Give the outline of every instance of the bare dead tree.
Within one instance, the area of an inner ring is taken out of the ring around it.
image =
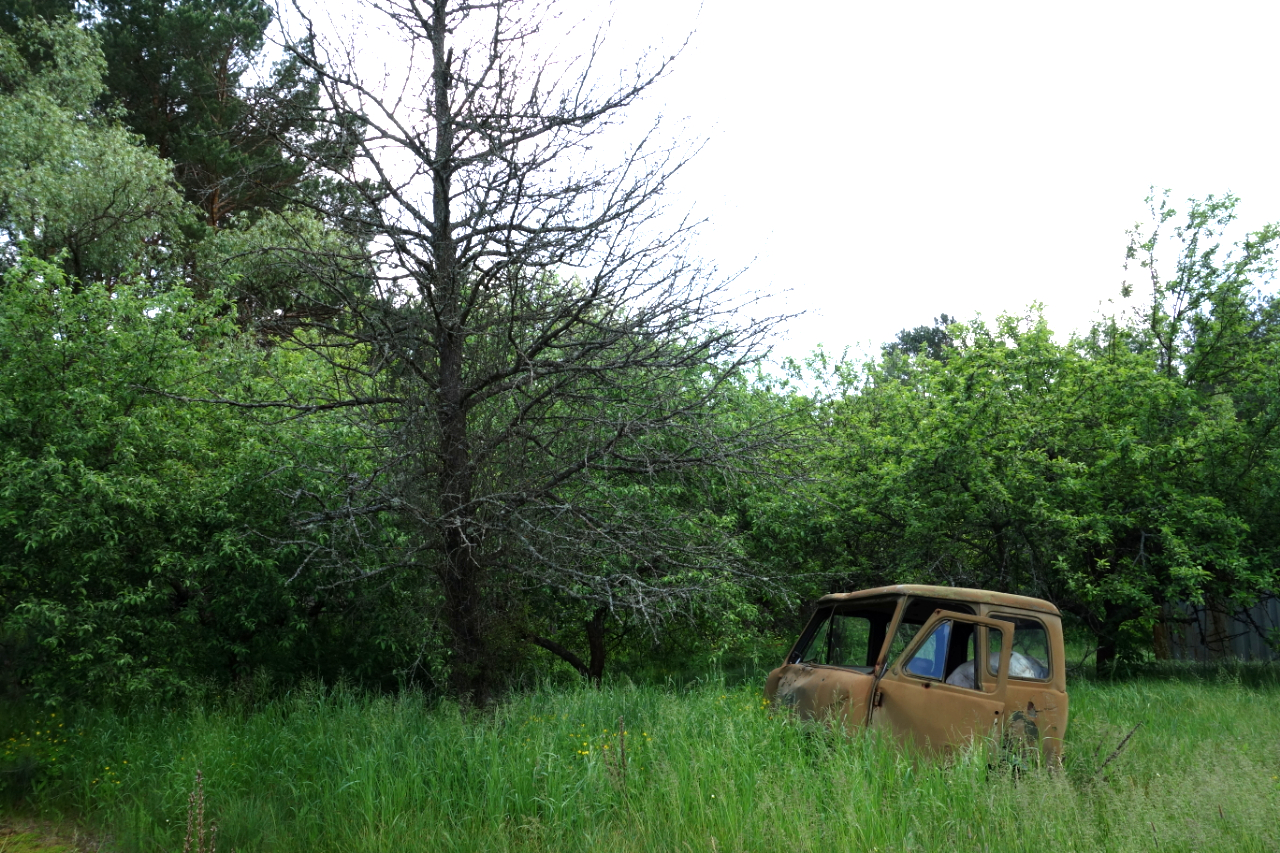
[[[681,144],[660,144],[656,126],[614,163],[592,167],[598,137],[669,72],[671,57],[645,58],[610,86],[594,82],[600,38],[579,55],[562,56],[539,28],[554,16],[549,4],[466,0],[372,0],[366,9],[398,37],[405,62],[397,73],[364,74],[360,46],[318,33],[299,7],[307,32],[290,46],[320,79],[335,129],[363,128],[346,185],[359,202],[320,211],[348,232],[371,236],[367,253],[292,252],[315,306],[288,333],[346,376],[329,401],[285,401],[298,408],[351,406],[383,455],[375,470],[353,476],[341,502],[316,500],[302,529],[315,532],[315,565],[347,565],[338,582],[361,579],[392,566],[418,566],[437,586],[451,650],[451,686],[457,693],[484,702],[499,675],[504,644],[535,636],[510,623],[519,612],[569,601],[591,615],[624,610],[656,624],[720,585],[749,574],[711,497],[757,463],[778,438],[767,424],[725,412],[732,398],[752,393],[741,381],[743,369],[762,358],[762,339],[779,319],[747,320],[752,301],[733,298],[731,283],[697,261],[690,248],[696,222],[665,219],[664,194],[691,151]],[[351,562],[347,546],[365,547],[385,523],[396,528],[384,560]]]

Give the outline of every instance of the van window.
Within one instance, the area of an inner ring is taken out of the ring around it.
[[[938,624],[908,662],[906,668],[909,673],[925,678],[942,680],[946,673],[946,657],[952,630],[952,622],[948,620]]]
[[[922,626],[937,609],[948,610],[973,615],[973,608],[961,602],[918,598],[910,601],[896,630],[887,660],[891,662],[896,661],[904,650],[912,641]]]
[[[912,675],[923,678],[943,681],[954,686],[975,689],[973,663],[976,654],[977,634],[972,624],[964,621],[945,620],[938,623],[915,651],[905,665],[905,670]]]
[[[1035,619],[991,612],[990,618],[1010,622],[1014,625],[1013,646],[1010,659],[1009,678],[1025,680],[1046,680],[1050,675],[1050,659],[1048,635],[1043,623]],[[990,653],[988,671],[995,675],[1000,657],[1002,633],[990,631],[988,640]]]

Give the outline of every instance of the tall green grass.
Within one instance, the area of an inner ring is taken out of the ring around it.
[[[125,851],[180,850],[196,768],[200,768],[220,850],[322,851],[961,850],[1021,851],[1170,850],[1280,850],[1280,716],[1273,712],[1280,690],[1273,685],[1248,686],[1229,673],[1204,679],[1074,683],[1064,769],[1017,772],[993,763],[983,745],[945,761],[920,759],[872,737],[850,737],[767,711],[757,688],[701,683],[688,688],[619,684],[600,690],[549,687],[521,694],[490,712],[474,713],[412,693],[380,697],[314,687],[256,704],[232,697],[179,711],[78,713],[59,769],[36,784],[29,803],[49,814],[75,815],[105,829]],[[1124,750],[1099,771],[1124,735],[1140,725]]]

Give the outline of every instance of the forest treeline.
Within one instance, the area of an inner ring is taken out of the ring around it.
[[[564,666],[597,681],[610,667],[750,650],[794,629],[803,604],[826,592],[910,581],[983,587],[1047,597],[1096,640],[1098,664],[1145,652],[1166,602],[1248,603],[1277,589],[1280,335],[1271,274],[1278,229],[1266,225],[1233,242],[1236,199],[1152,200],[1152,219],[1129,234],[1130,279],[1115,312],[1065,340],[1052,334],[1037,310],[905,330],[866,363],[817,353],[804,364],[769,367],[765,345],[782,318],[750,319],[752,302],[697,260],[695,228],[659,214],[686,149],[641,134],[612,165],[587,157],[598,137],[670,71],[670,58],[646,57],[614,83],[592,80],[592,54],[540,57],[531,7],[375,3],[370,10],[419,58],[398,81],[364,77],[358,53],[303,24],[273,31],[273,9],[258,0],[10,0],[0,12],[0,644],[5,690],[46,700],[163,694],[249,677],[347,679],[378,687],[417,682],[483,703],[509,684]]]

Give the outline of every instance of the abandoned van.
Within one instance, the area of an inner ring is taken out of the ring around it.
[[[773,704],[791,708],[804,719],[830,719],[851,731],[865,727],[881,730],[925,750],[943,753],[977,738],[996,734],[1039,746],[1047,760],[1060,756],[1068,715],[1061,616],[1055,605],[1039,599],[982,590],[918,585],[900,585],[825,596],[782,665],[769,674],[764,693]]]

